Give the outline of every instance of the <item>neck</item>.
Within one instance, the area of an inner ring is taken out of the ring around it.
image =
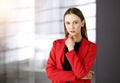
[[[76,36],[73,36],[74,43],[75,42],[80,42],[82,40],[82,36],[80,35]]]

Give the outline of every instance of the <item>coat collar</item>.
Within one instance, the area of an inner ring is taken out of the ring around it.
[[[81,44],[85,45],[89,44],[89,41],[86,39],[82,37]],[[65,37],[64,39],[64,43],[66,41],[68,37]]]

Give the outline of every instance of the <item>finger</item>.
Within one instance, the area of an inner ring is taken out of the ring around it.
[[[69,36],[67,36],[73,40],[73,36],[69,34]]]
[[[73,37],[69,34],[68,37],[69,38]]]
[[[92,79],[92,75],[86,75],[86,76],[81,79]]]
[[[90,71],[91,75],[92,74],[96,73],[94,71]]]
[[[92,75],[88,75],[87,77],[88,79],[92,79]]]

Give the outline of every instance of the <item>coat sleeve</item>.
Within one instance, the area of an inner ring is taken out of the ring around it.
[[[76,50],[72,50],[66,53],[66,56],[70,63],[72,67],[72,69],[74,73],[77,77],[78,78],[80,79],[86,75],[88,75],[86,74],[90,71],[96,57],[96,44],[91,43],[85,56],[83,59],[84,59],[82,63],[81,60],[80,56],[79,58],[78,56],[75,51]]]
[[[76,77],[74,73],[72,72],[74,71],[65,71],[61,69],[58,69],[56,65],[56,52],[55,54],[56,47],[55,49],[56,45],[54,41],[53,46],[50,52],[50,53],[46,66],[46,73],[48,78],[52,80],[61,81],[74,81]]]

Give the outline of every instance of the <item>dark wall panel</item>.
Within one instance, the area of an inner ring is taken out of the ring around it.
[[[97,22],[95,23],[97,23],[96,27],[97,25],[96,34],[97,32],[96,37],[97,37],[96,41],[98,46],[98,50],[96,64],[97,64],[96,67],[96,83],[120,83],[120,36],[119,38],[120,34],[120,8],[119,10],[120,6],[120,0],[96,0],[97,8]]]

